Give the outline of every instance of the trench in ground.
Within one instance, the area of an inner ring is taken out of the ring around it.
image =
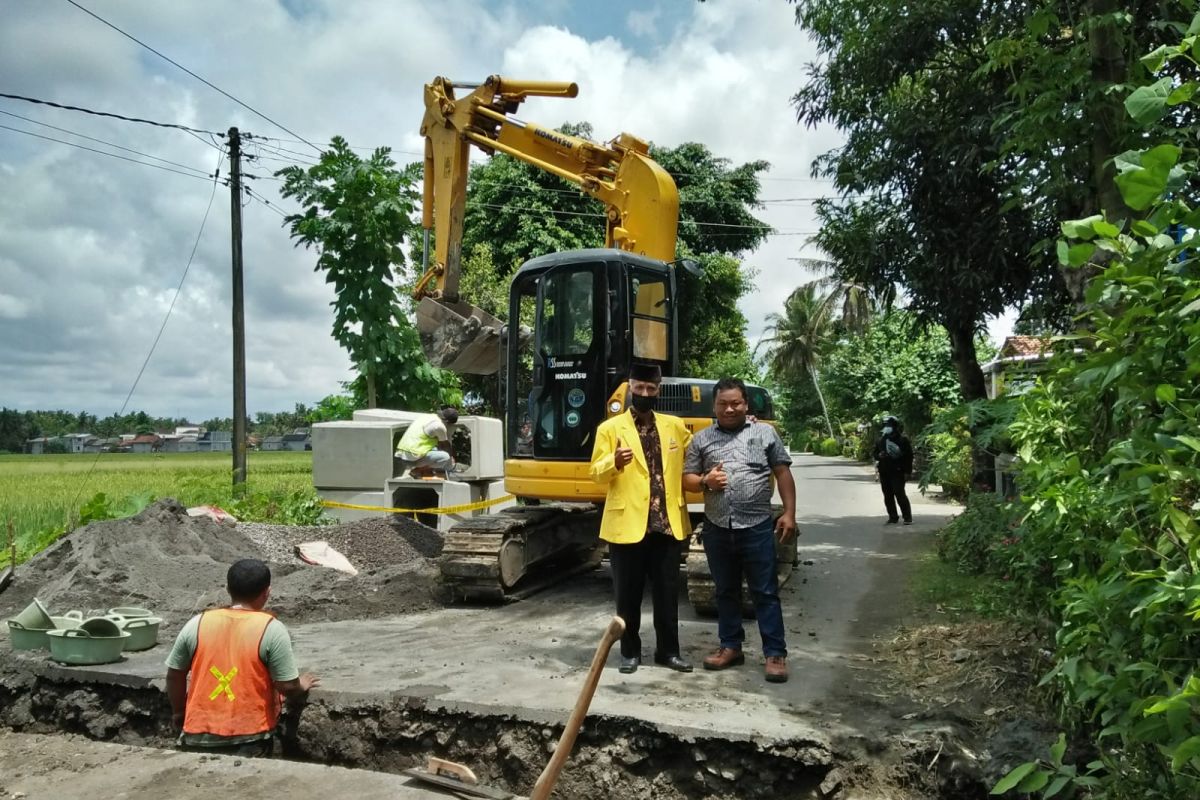
[[[933,726],[884,739],[859,736],[830,744],[811,741],[728,739],[686,730],[667,730],[630,717],[589,716],[555,788],[555,796],[591,800],[621,796],[676,800],[687,798],[762,798],[784,796],[791,798],[918,798],[967,800],[988,794],[954,730]],[[529,791],[556,745],[563,726],[481,711],[432,709],[420,698],[395,695],[388,699],[341,697],[287,709],[281,721],[280,750],[283,758],[394,773],[422,765],[430,754],[469,765],[484,784],[517,793]],[[10,663],[0,674],[0,725],[18,732],[80,734],[95,740],[173,749],[168,701],[160,689],[36,674]]]

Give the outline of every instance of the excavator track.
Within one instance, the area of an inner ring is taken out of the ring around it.
[[[473,517],[456,524],[445,536],[440,565],[442,583],[454,601],[495,603],[518,599],[550,584],[598,566],[604,551],[598,536],[602,512],[592,503],[544,503],[537,505],[516,506],[494,514]]]
[[[688,600],[697,613],[704,616],[715,616],[717,612],[715,587],[704,550],[702,537],[704,525],[702,521],[695,528],[689,543],[685,564]],[[777,571],[779,585],[781,589],[791,577],[799,560],[796,537],[786,544],[781,544],[776,539]],[[742,613],[745,618],[755,617],[753,598],[743,578],[742,595]]]

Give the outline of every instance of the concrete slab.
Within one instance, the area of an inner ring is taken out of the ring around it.
[[[638,719],[681,737],[827,743],[832,738],[869,732],[881,721],[837,698],[855,682],[855,658],[869,651],[872,637],[894,621],[901,610],[898,600],[913,558],[928,552],[930,532],[958,507],[913,498],[917,524],[910,527],[886,526],[881,495],[869,469],[844,460],[807,456],[796,458],[802,564],[783,594],[792,676],[788,684],[767,684],[762,677],[759,639],[752,621],[747,626],[747,665],[720,673],[703,672],[699,660],[716,646],[716,620],[696,618],[681,597],[681,641],[685,657],[695,661],[697,672],[682,675],[651,664],[628,676],[616,672],[616,655],[611,655],[591,707],[591,714]],[[299,662],[323,679],[312,700],[340,705],[409,698],[432,710],[464,711],[503,715],[540,724],[563,722],[572,708],[598,640],[612,612],[610,577],[603,569],[505,607],[453,608],[395,618],[291,626]],[[112,665],[76,669],[40,663],[36,669],[58,677],[161,688],[167,644]],[[650,608],[647,600],[642,629],[646,658],[654,652]]]
[[[325,800],[332,797],[351,797],[362,800],[444,800],[449,795],[423,789],[405,777],[382,773],[269,759],[244,759],[96,742],[85,738],[31,734],[0,733],[0,797],[33,800],[59,800],[63,798],[105,798],[109,800],[211,800],[215,797],[282,798],[289,800]]]

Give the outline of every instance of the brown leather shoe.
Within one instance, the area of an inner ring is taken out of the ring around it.
[[[744,655],[740,649],[721,647],[715,653],[704,658],[703,663],[704,669],[717,671],[740,665],[744,663]]]
[[[766,681],[774,683],[780,683],[788,681],[788,671],[785,656],[770,656],[766,658],[765,673],[765,677]]]

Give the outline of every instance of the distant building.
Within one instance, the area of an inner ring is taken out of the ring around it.
[[[1004,394],[1013,395],[1022,394],[1032,387],[1038,374],[1044,369],[1044,365],[1053,354],[1050,337],[1011,336],[1006,338],[996,359],[981,366],[985,376],[988,399],[994,399]]]
[[[145,453],[158,452],[162,443],[162,438],[157,434],[149,433],[151,434],[142,434],[124,442],[123,446],[128,448],[128,452],[139,453]]]
[[[282,438],[282,449],[294,451],[304,451],[311,450],[311,437],[310,430],[306,428],[295,429],[291,434],[285,434]]]
[[[263,439],[261,447],[262,451],[280,451],[284,449],[284,437],[276,435],[277,436],[268,436]]]
[[[198,449],[201,452],[232,452],[232,433],[228,431],[207,431],[200,436],[197,441]]]
[[[169,434],[162,436],[161,449],[162,452],[176,453],[199,452],[197,436],[192,434],[186,434],[182,435],[178,434]]]
[[[52,440],[50,437],[36,437],[26,441],[25,449],[27,453],[34,455],[40,455],[45,454],[47,447]]]

